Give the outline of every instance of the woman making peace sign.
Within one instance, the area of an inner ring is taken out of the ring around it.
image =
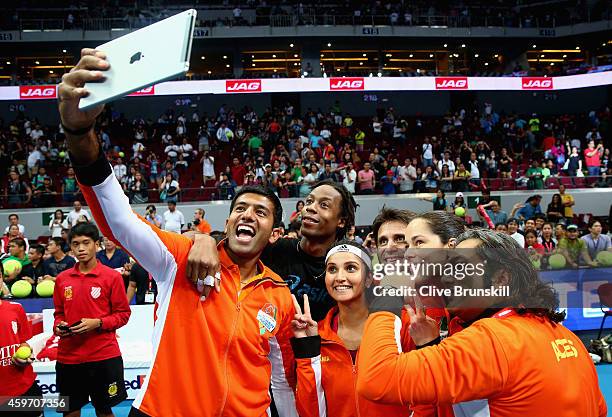
[[[298,411],[301,417],[316,417],[331,416],[354,417],[358,415],[372,417],[382,416],[386,417],[407,416],[411,413],[407,407],[386,405],[372,402],[358,396],[356,392],[357,369],[356,362],[365,323],[368,317],[368,304],[366,298],[366,291],[373,281],[371,260],[361,245],[353,241],[343,240],[335,244],[327,254],[325,282],[329,294],[337,303],[337,307],[332,308],[324,319],[318,323],[311,319],[308,297],[304,295],[304,313],[293,295],[296,315],[292,325],[295,337],[291,340],[297,364],[297,388],[296,401]]]

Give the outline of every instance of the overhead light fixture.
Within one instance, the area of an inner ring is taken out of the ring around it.
[[[298,56],[298,54],[294,54],[294,57],[297,58]]]
[[[475,54],[474,57],[477,58],[479,57],[479,54]]]
[[[272,71],[275,73],[278,71],[275,69]]]
[[[320,57],[324,57],[324,54],[320,54]]]
[[[35,64],[38,65],[41,63],[39,61],[35,61]]]
[[[63,49],[62,52],[65,53],[68,51],[65,49]]]
[[[362,66],[363,64],[363,62],[360,62],[359,65]]]
[[[252,67],[255,67],[257,65],[254,63],[252,63]]]
[[[331,47],[331,43],[328,43],[327,46],[330,47]]]
[[[213,72],[209,70],[207,72],[209,75]]]
[[[602,46],[605,47],[606,45],[605,41],[603,44],[602,42]]]
[[[378,77],[382,77],[382,73],[380,72],[378,72],[377,75]]]
[[[336,71],[340,71],[340,68],[337,68]]]
[[[552,62],[551,61],[550,66],[554,66],[555,64],[556,63]]]
[[[434,57],[434,54],[430,54],[429,57],[432,58]]]
[[[533,44],[532,47],[533,48],[535,49],[537,46],[536,44]]]
[[[401,73],[402,71],[401,67],[400,69],[397,70]]]
[[[487,62],[486,61],[484,65],[487,66],[490,64]]]
[[[413,58],[413,54],[410,54],[409,57],[412,58]]]
[[[10,61],[6,61],[6,64],[9,65],[12,63]]]
[[[292,64],[295,66],[296,66],[299,64],[297,63]]]
[[[446,48],[448,45],[445,43],[443,46]],[[400,69],[400,71],[401,71],[401,70]]]
[[[498,58],[499,56],[500,55],[496,54],[495,53],[494,58]]]
[[[464,48],[466,47],[466,44],[462,44],[461,47]]]
[[[255,58],[255,55],[251,55],[251,58]]]
[[[271,56],[274,58],[276,58],[276,55],[274,54]]]
[[[365,57],[368,55],[365,53],[363,53],[362,56]]]
[[[543,58],[546,56],[543,54],[541,54],[540,57]]]
[[[230,64],[226,64],[226,68],[229,68],[230,66]]]
[[[61,64],[63,63],[62,60],[58,60],[58,63]]]
[[[201,60],[205,60],[205,56],[201,56]]]
[[[295,46],[293,45],[295,44],[291,43],[288,45],[292,48]]]
[[[392,54],[388,53],[387,55],[386,53],[386,57],[392,57]]]
[[[55,72],[53,70],[49,70],[49,73],[52,74]]]
[[[578,46],[577,45],[575,49],[577,50],[580,50],[580,47]]]
[[[566,58],[567,58],[567,55],[565,54],[561,57]]]

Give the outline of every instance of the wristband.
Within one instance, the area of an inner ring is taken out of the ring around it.
[[[70,135],[77,136],[82,136],[86,134],[91,130],[92,130],[95,125],[95,122],[93,123],[89,126],[85,128],[77,129],[71,129],[67,127],[61,121],[61,125],[65,133],[72,134]]]
[[[99,321],[99,326],[100,330],[102,326],[103,324],[103,323],[102,319],[98,319]]]

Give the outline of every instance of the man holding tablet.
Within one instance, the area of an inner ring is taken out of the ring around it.
[[[258,260],[266,246],[279,238],[278,227],[282,218],[282,207],[277,197],[269,191],[259,187],[244,187],[232,200],[225,230],[227,237],[218,247],[221,266],[220,292],[213,291],[204,300],[190,281],[184,278],[192,241],[181,235],[164,231],[152,226],[133,212],[100,147],[93,129],[95,120],[102,110],[102,106],[83,112],[78,107],[80,98],[86,96],[85,82],[103,79],[102,71],[110,68],[103,52],[84,48],[81,59],[72,71],[64,76],[58,90],[60,115],[81,189],[97,223],[105,235],[123,247],[155,278],[158,288],[156,320],[153,336],[153,362],[140,392],[133,404],[132,416],[243,416],[264,417],[268,415],[270,402],[269,387],[282,393],[274,398],[280,415],[286,416],[295,406],[291,388],[295,385],[294,360],[289,340],[292,335],[290,324],[295,312],[287,284]]]

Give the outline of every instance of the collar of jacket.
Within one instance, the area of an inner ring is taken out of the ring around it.
[[[257,267],[258,273],[255,279],[250,280],[249,283],[251,282],[272,281],[275,285],[286,286],[288,285],[282,278],[267,267],[263,263],[260,259],[257,260]],[[218,243],[217,247],[219,255],[219,260],[222,268],[224,268],[230,271],[234,274],[239,277],[240,273],[238,265],[233,262],[225,247],[226,239],[223,239]]]

